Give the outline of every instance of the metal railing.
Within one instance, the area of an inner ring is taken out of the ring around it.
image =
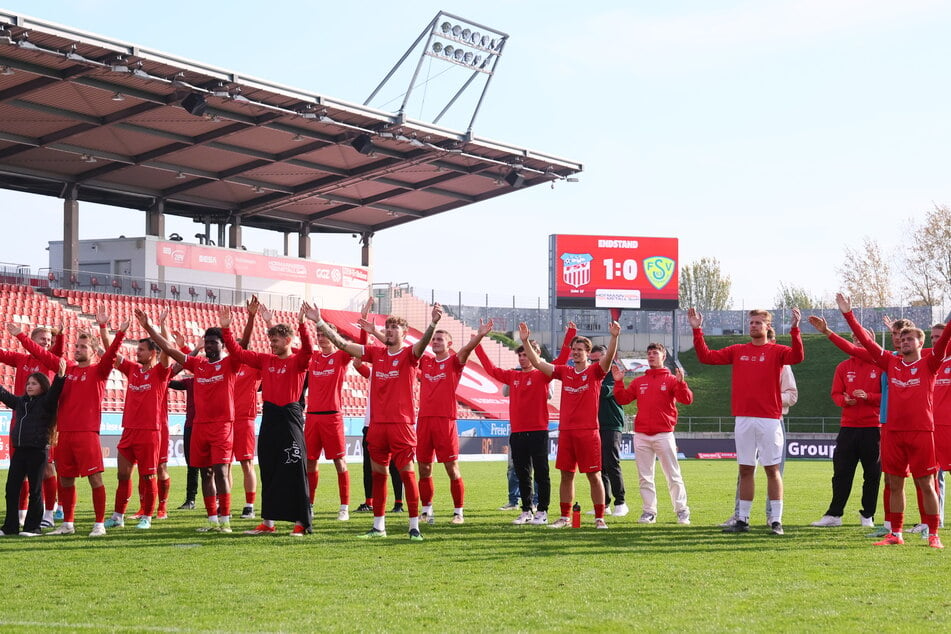
[[[702,417],[680,416],[675,431],[689,433],[733,433],[735,424],[735,417],[730,416],[714,417]],[[840,425],[840,417],[784,417],[787,433],[838,433]]]

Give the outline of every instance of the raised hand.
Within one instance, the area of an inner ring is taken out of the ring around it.
[[[823,318],[815,315],[808,316],[808,321],[816,330],[825,335],[829,334],[830,330],[828,327],[827,321]]]
[[[372,309],[374,303],[374,299],[371,295],[365,303],[361,310],[361,318],[366,319]]]
[[[322,318],[319,308],[305,303],[302,307],[303,314],[306,318],[311,320],[315,322],[320,322]]]
[[[531,331],[525,322],[520,322],[518,326],[519,334],[520,338],[524,343],[528,341],[531,335]]]
[[[104,306],[105,305],[100,305],[97,310],[95,317],[97,322],[100,327],[108,327],[109,320],[109,316]]]
[[[794,307],[791,312],[792,317],[791,322],[791,328],[798,328],[801,320],[801,312],[798,307]]]
[[[483,337],[488,334],[493,330],[494,322],[491,318],[486,323],[480,318],[480,325],[477,330],[478,336]]]
[[[692,307],[688,309],[687,314],[688,322],[692,328],[701,328],[703,323],[703,315],[697,310]]]
[[[612,367],[612,375],[616,382],[622,382],[624,378],[624,372],[616,363]]]
[[[300,324],[304,323],[307,312],[313,308],[306,302],[303,302],[300,307],[298,314],[298,323]]]
[[[440,304],[438,302],[434,304],[432,310],[432,323],[434,324],[438,323],[442,316],[443,312]]]
[[[258,315],[263,319],[268,327],[272,326],[273,320],[273,315],[272,311],[267,308],[264,304],[260,304],[258,311]]]
[[[169,315],[169,311],[168,307],[164,307],[161,311],[159,315],[158,320],[160,326],[165,324]]]
[[[836,303],[841,312],[845,314],[851,311],[851,302],[850,298],[846,297],[843,293],[838,292],[835,297]]]
[[[573,329],[577,330],[577,326],[575,322],[571,321],[568,321],[567,326],[568,329]]]
[[[222,328],[230,328],[233,319],[231,307],[227,305],[222,305],[219,309],[219,326]]]
[[[616,321],[612,321],[609,325],[609,332],[612,337],[616,337],[620,335],[621,329],[620,324]]]
[[[130,320],[126,319],[121,322],[119,326],[118,331],[119,332],[125,333],[128,329],[130,325]]]
[[[252,295],[250,299],[247,302],[247,309],[250,315],[255,316],[258,312],[261,306],[261,305],[256,295]]]
[[[12,323],[8,323],[6,327],[8,332],[12,335],[15,336],[21,332],[22,332],[22,328],[19,326],[11,322]]]
[[[171,333],[175,343],[176,348],[180,350],[184,348],[185,344],[185,339],[183,335],[180,331],[174,330]]]
[[[685,376],[682,368],[678,367],[677,367],[674,374],[677,380],[682,382],[685,381]]]
[[[147,330],[149,326],[149,317],[145,312],[140,309],[136,308],[134,311],[134,315],[139,324],[145,329]]]
[[[66,358],[60,358],[59,363],[57,375],[61,377],[65,376],[67,368],[67,362]]]

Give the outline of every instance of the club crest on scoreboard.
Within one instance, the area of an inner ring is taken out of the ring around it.
[[[654,256],[643,259],[643,264],[644,270],[648,280],[654,288],[659,290],[665,287],[672,278],[676,267],[676,263],[673,259],[663,256]]]
[[[562,266],[562,278],[565,284],[577,288],[588,284],[591,280],[591,263],[594,257],[587,253],[582,254],[568,253],[561,254]]]

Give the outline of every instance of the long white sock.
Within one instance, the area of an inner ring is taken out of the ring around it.
[[[373,521],[373,529],[380,531],[385,531],[385,516],[374,516]]]
[[[409,530],[418,530],[419,528],[419,518],[417,517],[411,517],[413,518],[409,518]]]
[[[748,524],[752,506],[752,500],[744,500],[740,499],[738,505],[738,519]]]
[[[782,522],[783,508],[783,500],[770,500],[771,509],[771,513],[769,519],[770,523],[775,522]]]

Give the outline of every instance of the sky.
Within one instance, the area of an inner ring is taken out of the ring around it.
[[[681,264],[715,256],[732,279],[733,307],[773,306],[780,283],[804,287],[815,296],[832,297],[846,246],[857,247],[867,235],[888,251],[897,249],[908,224],[920,221],[934,204],[951,204],[951,87],[946,69],[951,58],[951,4],[935,0],[720,0],[560,2],[392,2],[324,3],[294,1],[203,3],[170,0],[133,9],[114,0],[9,0],[6,9],[339,99],[362,103],[440,8],[510,34],[473,134],[583,162],[581,182],[535,187],[376,234],[374,279],[463,293],[465,303],[481,303],[489,289],[492,303],[533,305],[548,292],[548,236],[555,233],[679,237]],[[46,240],[60,238],[62,200],[0,191],[0,209],[26,214],[39,229],[4,241],[2,260],[47,267]],[[144,214],[81,203],[80,238],[143,235]],[[348,236],[315,236],[312,253],[320,260],[359,265],[359,243]],[[426,100],[408,116],[424,119],[452,78],[426,67]],[[283,248],[280,235],[244,229],[244,242],[251,251]],[[396,111],[403,84],[387,89],[370,105]],[[192,237],[200,226],[169,217],[165,230]],[[469,113],[462,109],[441,123],[464,131]]]

